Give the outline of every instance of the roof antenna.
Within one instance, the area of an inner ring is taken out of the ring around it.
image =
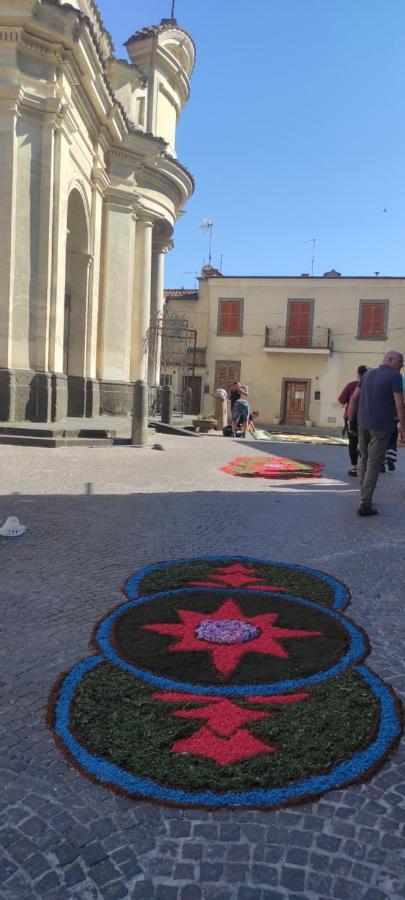
[[[171,19],[174,20],[175,18],[175,0],[173,0],[172,4],[171,15]]]
[[[209,251],[208,266],[211,266],[212,254],[212,234],[214,225],[213,221],[206,217],[205,216],[202,223],[199,227],[203,232],[209,234]]]
[[[311,269],[311,277],[312,277],[314,273],[315,253],[315,247],[317,239],[315,238],[314,238],[303,241],[305,243],[311,243],[312,245],[312,250]]]

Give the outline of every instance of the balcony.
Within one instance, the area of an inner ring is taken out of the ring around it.
[[[264,352],[269,353],[300,354],[323,355],[328,356],[332,350],[332,346],[329,328],[319,327],[314,327],[310,333],[299,335],[295,333],[292,334],[285,326],[278,326],[274,327],[265,327],[265,333]]]

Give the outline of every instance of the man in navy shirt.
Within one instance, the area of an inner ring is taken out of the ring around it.
[[[399,419],[401,439],[405,440],[405,410],[402,378],[400,371],[404,364],[403,354],[397,351],[388,351],[385,355],[382,363],[378,368],[368,370],[362,377],[350,400],[348,412],[349,427],[357,412],[360,458],[360,503],[358,514],[364,516],[374,515],[378,512],[372,505],[373,494],[394,426],[395,418]]]

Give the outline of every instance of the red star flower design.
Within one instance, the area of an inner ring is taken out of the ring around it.
[[[289,654],[281,643],[287,639],[320,636],[323,632],[280,628],[274,624],[278,617],[277,613],[262,614],[254,617],[246,617],[233,600],[228,598],[213,614],[198,613],[188,610],[177,610],[180,624],[162,623],[141,626],[146,630],[169,635],[179,640],[167,648],[171,652],[205,651],[210,653],[213,666],[222,676],[227,677],[232,674],[245,654],[251,652],[267,654],[279,658],[288,658]]]
[[[256,590],[273,591],[286,591],[285,587],[273,586],[259,583],[263,581],[263,576],[258,575],[257,570],[248,568],[239,562],[234,564],[216,568],[216,572],[208,574],[205,580],[193,580],[188,583],[193,586],[218,587],[223,585],[232,588],[240,587],[244,588],[248,587]]]

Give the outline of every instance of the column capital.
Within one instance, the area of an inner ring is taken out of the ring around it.
[[[171,238],[169,239],[159,239],[154,237],[152,247],[153,253],[165,255],[172,250],[174,246],[174,242]]]
[[[146,227],[150,228],[154,228],[154,222],[152,217],[146,213],[138,211],[138,208],[135,208],[135,214],[137,222],[138,223]]]

